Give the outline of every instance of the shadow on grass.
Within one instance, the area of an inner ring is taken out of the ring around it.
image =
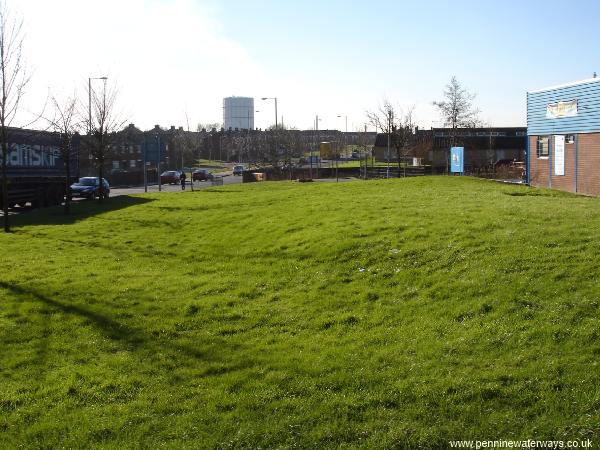
[[[164,347],[160,350],[166,350],[173,354],[173,358],[181,354],[197,359],[206,360],[211,359],[207,353],[191,346],[170,341],[158,341],[156,337],[141,329],[121,323],[105,315],[77,305],[63,303],[35,291],[2,281],[0,281],[0,288],[19,296],[29,297],[64,313],[86,319],[102,332],[107,338],[138,349],[144,349],[155,355],[159,347]]]
[[[64,207],[60,206],[45,208],[11,217],[11,221],[14,227],[18,227],[32,225],[66,225],[75,223],[93,216],[134,206],[145,204],[154,200],[150,198],[126,196],[119,196],[106,199],[101,202],[97,200],[93,201],[84,200],[71,203],[71,210],[69,214],[64,214]]]
[[[207,193],[226,194],[233,194],[238,193],[243,191],[239,189],[234,189],[230,188],[226,190],[222,189],[225,186],[221,186],[217,187],[218,186],[214,187],[206,188],[196,191],[197,192]]]

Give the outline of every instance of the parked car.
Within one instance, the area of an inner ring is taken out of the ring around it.
[[[192,174],[192,180],[195,181],[208,181],[213,179],[214,177],[212,173],[209,170],[205,169],[196,169]]]
[[[75,198],[84,198],[93,199],[99,196],[100,190],[98,181],[98,177],[81,177],[79,181],[70,186],[71,192],[71,196]],[[105,198],[109,197],[110,192],[110,188],[109,184],[107,180],[103,178],[102,181],[103,189],[103,193]]]
[[[241,176],[244,170],[246,170],[245,166],[241,165],[235,165],[233,169],[233,175],[237,175]]]
[[[164,184],[179,184],[180,182],[180,172],[175,170],[176,171],[166,171],[161,174],[161,183]]]

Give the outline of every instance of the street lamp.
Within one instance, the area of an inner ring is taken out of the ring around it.
[[[107,77],[88,77],[88,108],[89,118],[88,116],[89,121],[88,126],[89,126],[88,131],[91,140],[92,128],[92,110],[91,103],[92,99],[91,80],[103,80],[106,84]],[[103,187],[102,180],[99,175],[98,181],[99,191],[99,198],[102,199],[103,197]],[[100,173],[102,172],[100,169]]]
[[[347,122],[348,116],[346,115],[338,115],[337,118],[341,118],[344,117],[345,119],[345,132],[343,140],[344,150],[344,154],[346,157],[347,147],[347,143],[346,138],[347,140],[348,126],[348,120]],[[336,181],[339,181],[338,170],[338,156],[336,152]]]
[[[275,110],[275,122],[276,130],[278,127],[278,119],[277,102],[277,98],[275,97],[263,97],[262,99],[263,101],[268,100],[274,100]]]
[[[348,130],[348,122],[347,120],[348,116],[346,115],[337,115],[337,118],[341,118],[344,117],[345,119],[345,131],[347,134]]]
[[[92,99],[92,94],[91,81],[94,80],[103,80],[106,84],[107,77],[105,76],[103,77],[89,77],[88,80],[88,92],[89,96],[88,100],[89,126],[89,132],[91,135],[92,125],[92,109],[91,105]]]
[[[160,136],[158,133],[155,135],[157,147],[157,153],[158,157],[157,162],[157,168],[158,182],[159,192],[162,191],[161,171],[161,147],[160,149],[161,143]]]

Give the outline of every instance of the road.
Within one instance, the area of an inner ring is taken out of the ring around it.
[[[136,194],[145,193],[143,185],[142,187],[116,188],[111,188],[110,197],[114,196]],[[229,174],[223,176],[223,184],[225,185],[238,184],[242,182],[242,176],[234,176]],[[162,192],[182,192],[180,185],[162,185]],[[198,190],[213,187],[212,182],[200,182],[196,181],[194,184],[194,190]],[[153,193],[158,192],[158,185],[148,185],[148,191]],[[190,190],[191,188],[189,182],[186,185],[186,190]]]
[[[145,193],[143,185],[142,187],[115,188],[111,188],[110,196],[113,197],[118,196]],[[223,175],[223,185],[230,185],[242,183],[242,176],[234,176],[231,174]],[[182,192],[180,185],[162,185],[162,192]],[[212,182],[194,182],[194,190],[199,190],[213,187]],[[30,207],[26,207],[24,208],[15,208],[8,213],[11,215],[32,211]],[[153,193],[158,192],[158,185],[148,185],[148,192]],[[315,182],[336,182],[335,178],[329,179],[314,179]],[[357,178],[340,178],[339,182],[357,181]],[[191,188],[189,184],[185,185],[188,192]],[[74,199],[74,201],[86,201],[83,199]],[[0,217],[4,216],[0,209]]]
[[[115,188],[111,188],[110,195],[112,197],[126,195],[145,193],[143,185],[142,187]],[[234,176],[231,173],[223,175],[223,185],[242,184],[242,176]],[[162,185],[162,192],[182,192],[180,184],[176,185]],[[213,186],[211,182],[200,182],[196,181],[194,184],[194,190],[206,189]],[[17,207],[9,211],[9,215],[13,215],[27,212],[32,210],[30,206],[23,208]],[[158,192],[158,185],[148,185],[148,192],[153,193]],[[84,199],[72,199],[76,202],[81,201],[87,201]],[[191,190],[189,183],[186,186],[186,190]],[[0,210],[0,217],[4,216],[2,210]]]

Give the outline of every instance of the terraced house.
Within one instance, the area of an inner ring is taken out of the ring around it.
[[[594,74],[593,78],[538,90],[527,93],[528,157],[528,181],[532,185],[591,195],[600,196],[600,79]]]

